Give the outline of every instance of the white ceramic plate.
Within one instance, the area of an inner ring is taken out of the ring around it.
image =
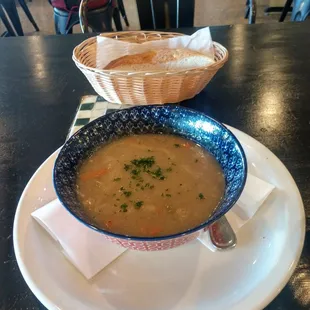
[[[305,233],[305,218],[303,204],[297,187],[291,176],[279,159],[260,143],[238,130],[232,129],[243,145],[248,160],[249,172],[273,184],[277,187],[252,220],[245,225],[238,234],[238,244],[235,249],[225,252],[212,252],[197,241],[168,251],[146,252],[127,251],[89,282],[69,263],[60,251],[58,246],[31,217],[31,213],[56,197],[52,182],[52,171],[57,152],[51,155],[41,166],[30,180],[21,197],[17,208],[14,225],[14,245],[16,257],[22,274],[30,288],[40,301],[49,309],[71,309],[168,310],[197,310],[201,309],[224,310],[262,309],[278,294],[288,281],[299,259],[303,245]]]

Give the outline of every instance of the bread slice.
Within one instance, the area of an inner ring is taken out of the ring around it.
[[[184,70],[202,67],[205,67],[215,62],[213,60],[204,54],[188,49],[172,49],[164,48],[166,49],[151,50],[143,53],[124,56],[116,59],[110,62],[105,68],[106,70],[133,71],[147,71],[180,70]]]

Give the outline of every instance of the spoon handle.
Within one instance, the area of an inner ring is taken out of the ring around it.
[[[211,240],[214,246],[221,250],[232,248],[236,246],[237,240],[236,236],[225,216],[222,216],[222,217],[211,225],[209,229],[210,237]]]

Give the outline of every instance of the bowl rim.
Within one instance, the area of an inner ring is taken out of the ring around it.
[[[236,137],[225,125],[204,113],[193,109],[173,104],[163,105],[159,104],[157,105],[142,105],[127,108],[124,110],[129,110],[147,108],[163,108],[165,107],[183,109],[181,110],[189,111],[207,118],[219,125],[223,129],[227,131],[232,137],[239,148],[244,168],[244,177],[239,191],[230,204],[227,210],[219,212],[215,217],[211,216],[205,221],[197,226],[182,232],[163,236],[151,237],[141,237],[115,233],[105,230],[96,225],[88,223],[69,208],[63,201],[58,192],[56,184],[56,168],[57,164],[60,159],[64,146],[75,136],[91,127],[98,121],[105,118],[114,113],[119,113],[125,109],[117,110],[101,116],[87,124],[81,128],[65,142],[57,156],[53,169],[53,184],[58,199],[64,208],[80,222],[96,232],[118,239],[124,239],[130,241],[162,241],[181,237],[195,233],[206,228],[223,216],[235,205],[243,191],[247,178],[247,172],[248,170],[246,156],[242,146],[238,139]]]

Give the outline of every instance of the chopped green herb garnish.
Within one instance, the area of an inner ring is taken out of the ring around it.
[[[142,185],[140,189],[143,190],[146,188],[143,186]]]
[[[123,192],[126,197],[130,197],[132,194],[132,192],[130,191],[125,191]]]
[[[117,177],[119,178],[116,178],[112,181],[116,181],[116,182],[121,180],[121,178]]]
[[[139,175],[140,174],[140,170],[136,169],[133,169],[131,172],[131,174],[135,175]]]
[[[134,206],[136,209],[140,209],[143,205],[143,201],[139,201],[137,202],[136,202]]]
[[[137,183],[136,186],[139,187],[140,185],[140,183]]]
[[[163,178],[164,180],[164,177],[162,173],[162,169],[159,167],[154,171],[147,170],[149,171],[146,171],[154,177],[152,178],[157,178],[162,180]]]
[[[198,197],[200,198],[198,199],[202,199],[200,200],[205,199],[204,195],[201,193],[199,193]]]
[[[118,198],[115,200],[120,201],[120,199]]]
[[[138,181],[139,182],[143,182],[143,178],[139,175],[134,175],[133,174],[132,179]]]
[[[148,148],[148,152],[151,152],[150,148],[149,150]]]
[[[124,168],[127,172],[130,168],[131,169],[130,173],[132,174],[131,178],[140,182],[140,183],[143,182],[143,178],[141,176],[141,172],[143,171],[147,173],[152,176],[152,177],[160,180],[164,180],[166,176],[164,176],[161,168],[159,167],[158,166],[156,170],[151,170],[147,169],[150,168],[155,164],[155,160],[154,156],[150,156],[152,157],[144,157],[137,159],[131,160],[131,165],[124,165]],[[151,187],[150,183],[146,183],[144,187],[140,189],[148,188],[152,188]],[[172,171],[172,168],[168,168],[167,171]],[[132,170],[132,164],[133,165],[137,168],[133,169]],[[138,185],[136,184],[136,186],[140,186]],[[142,171],[140,170],[143,169]]]
[[[198,161],[198,159],[196,159],[195,162],[196,164]]]
[[[177,165],[173,162],[173,163],[170,164],[174,166],[175,166]]]
[[[124,192],[123,193],[126,197],[130,197],[132,193],[131,191],[126,191],[124,187],[121,187],[120,190]]]
[[[148,189],[153,189],[154,187],[154,185],[149,184],[151,183],[146,183],[143,188],[143,189],[150,188]]]
[[[171,197],[171,194],[166,194],[166,197]]]
[[[127,172],[131,167],[131,165],[125,164],[124,165],[124,168]]]
[[[152,157],[143,157],[139,159],[135,159],[130,162],[137,167],[142,168],[144,169],[149,168],[153,166],[155,162],[155,160],[154,156],[150,156]]]
[[[128,205],[125,203],[120,206],[120,207],[122,211],[123,212],[127,212]]]
[[[172,167],[170,167],[166,169],[167,172],[171,172],[172,171]]]
[[[180,144],[174,144],[175,147],[178,148],[180,147]]]

